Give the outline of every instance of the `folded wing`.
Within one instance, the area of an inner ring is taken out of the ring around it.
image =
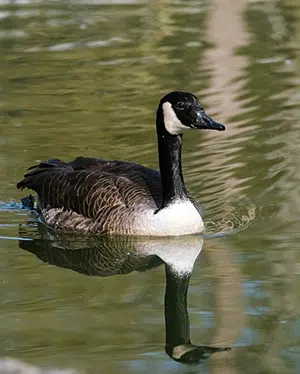
[[[38,165],[32,166],[22,180],[16,186],[21,189],[28,188],[37,192],[39,199],[39,208],[46,223],[53,225],[53,221],[61,223],[64,221],[76,218],[76,226],[83,220],[78,218],[86,219],[85,223],[97,227],[97,231],[108,232],[109,221],[119,218],[115,225],[120,225],[120,219],[128,217],[138,207],[143,205],[156,210],[160,205],[162,198],[159,172],[154,170],[130,163],[80,157],[68,163],[60,160],[49,160]],[[54,212],[60,214],[53,219]],[[47,219],[50,210],[51,218]]]

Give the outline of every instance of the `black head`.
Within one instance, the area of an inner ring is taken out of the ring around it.
[[[174,91],[166,95],[161,99],[158,110],[158,115],[162,113],[165,130],[172,135],[182,134],[185,130],[192,129],[208,129],[221,131],[225,131],[225,126],[216,122],[207,115],[195,95],[185,92],[180,92]]]

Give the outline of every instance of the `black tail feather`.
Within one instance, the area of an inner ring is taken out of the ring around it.
[[[72,170],[72,168],[69,164],[58,159],[52,159],[41,163],[37,165],[34,165],[28,168],[29,172],[24,175],[24,179],[21,180],[16,186],[17,188],[23,190],[21,189],[27,188],[32,189],[36,191],[36,187],[39,181],[39,176],[46,171],[47,172],[52,169],[57,168],[61,168],[65,169]]]

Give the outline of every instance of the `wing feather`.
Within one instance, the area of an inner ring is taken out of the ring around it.
[[[101,231],[109,231],[109,225],[116,217],[125,216],[137,206],[146,205],[154,209],[160,206],[162,198],[161,193],[160,174],[155,170],[126,162],[112,161],[107,161],[100,159],[84,158],[80,157],[69,163],[58,160],[49,160],[38,165],[30,167],[29,171],[17,185],[19,189],[28,188],[37,192],[39,199],[39,207],[41,211],[58,208],[60,209],[54,221],[59,222],[72,218],[74,222],[74,227],[80,225],[83,219],[87,219],[90,225],[102,225]]]

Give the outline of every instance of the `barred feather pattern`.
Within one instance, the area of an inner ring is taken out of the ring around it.
[[[100,159],[79,157],[69,163],[58,160],[49,160],[38,165],[30,167],[29,171],[17,185],[19,189],[28,188],[34,190],[38,195],[38,207],[42,219],[48,226],[65,231],[73,231],[86,233],[113,234],[139,234],[140,219],[147,212],[151,211],[152,213],[162,205],[162,194],[160,176],[158,171],[128,162],[112,161],[107,161]]]

